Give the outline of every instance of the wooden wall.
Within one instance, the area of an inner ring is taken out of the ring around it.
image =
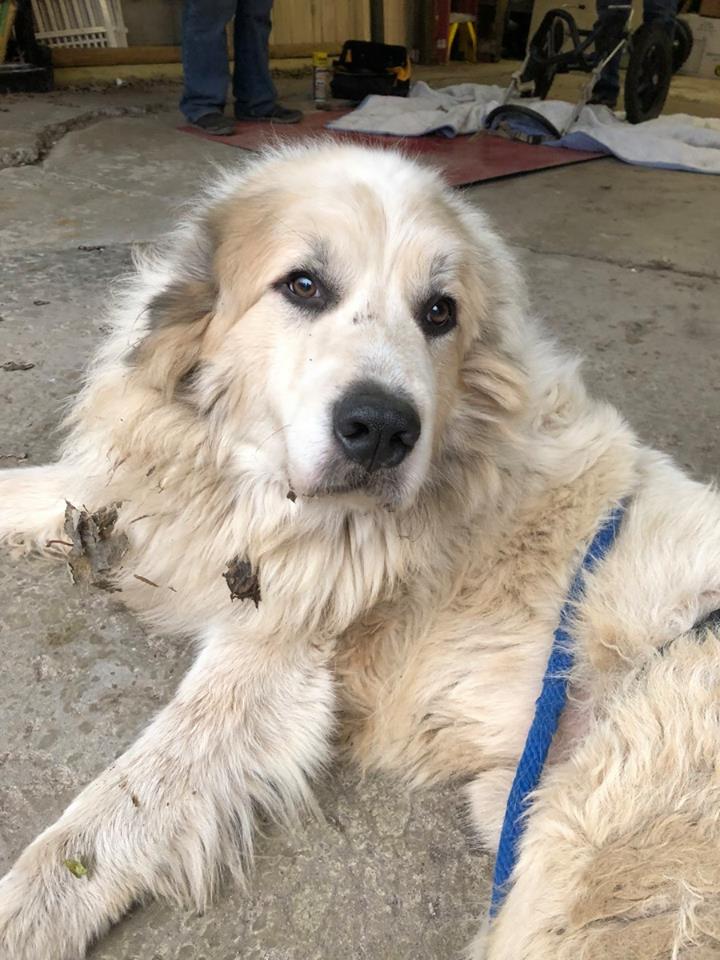
[[[370,39],[370,0],[274,0],[272,13],[273,27],[270,39],[270,56],[274,58],[307,57],[315,50],[326,50],[337,53],[346,39]],[[101,50],[102,62],[115,64],[129,63],[176,62],[180,57],[179,45],[181,40],[180,20],[183,0],[121,0],[128,33],[129,53],[121,54],[119,50]],[[406,7],[417,0],[384,0],[386,41],[403,43],[406,31],[404,22]],[[68,57],[63,59],[71,60],[75,57],[83,64],[97,61],[81,48],[68,48]],[[229,24],[228,34],[230,46],[232,30]]]
[[[385,35],[384,39],[386,43],[412,46],[410,42],[411,32],[409,20],[410,13],[408,0],[384,0],[384,29]]]
[[[370,39],[369,0],[275,0],[272,14],[273,28],[270,40],[271,47],[290,47],[317,44],[321,46],[337,46],[347,39]]]
[[[270,45],[279,47],[312,44],[329,45],[340,43],[347,39],[370,39],[370,0],[276,0],[273,6],[273,29],[270,40]],[[384,0],[384,23],[385,43],[409,45],[413,31],[411,21],[415,11],[415,0]]]

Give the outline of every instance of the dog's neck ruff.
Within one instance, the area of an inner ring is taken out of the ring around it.
[[[567,699],[567,686],[573,662],[572,638],[569,629],[574,609],[583,594],[585,573],[592,570],[606,555],[616,539],[625,510],[625,505],[621,504],[613,510],[598,529],[573,580],[568,596],[561,611],[545,673],[541,692],[536,702],[534,715],[508,798],[494,869],[490,914],[491,919],[496,915],[508,891],[509,882],[517,860],[518,846],[524,830],[526,816],[530,805],[529,796],[537,787],[560,716]]]

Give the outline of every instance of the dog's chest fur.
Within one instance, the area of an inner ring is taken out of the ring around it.
[[[461,573],[453,596],[430,606],[424,584],[408,584],[400,597],[378,606],[342,637],[337,663],[345,718],[344,737],[348,751],[365,765],[399,770],[415,783],[451,776],[471,778],[495,769],[510,775],[524,744],[558,619],[573,573],[604,509],[613,499],[631,494],[630,506],[616,547],[588,581],[586,595],[578,607],[575,627],[576,661],[568,705],[553,747],[551,761],[570,754],[619,684],[668,641],[686,632],[720,602],[716,572],[720,567],[720,502],[712,491],[698,499],[699,487],[649,453],[641,455],[636,475],[613,489],[612,471],[599,469],[528,504],[511,529],[494,543],[485,544],[479,530],[469,564]],[[675,506],[678,497],[694,506],[681,524]]]
[[[523,511],[509,530],[488,545],[479,530],[468,563],[460,573],[452,596],[429,606],[424,584],[408,584],[399,598],[381,604],[342,637],[337,663],[345,712],[345,735],[348,748],[362,763],[398,769],[417,783],[452,775],[471,777],[490,768],[512,766],[520,753],[540,687],[558,616],[579,556],[602,507],[602,490],[592,477],[581,484],[557,489]]]

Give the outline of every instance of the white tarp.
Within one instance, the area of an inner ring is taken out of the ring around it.
[[[683,114],[668,115],[633,126],[604,106],[586,106],[569,132],[559,141],[553,141],[551,145],[586,150],[597,150],[611,154],[629,163],[720,175],[720,118],[698,118]],[[449,137],[476,132],[484,128],[485,117],[501,102],[504,91],[502,87],[471,84],[461,84],[434,90],[421,81],[414,84],[407,98],[369,96],[354,111],[328,125],[332,129],[410,137],[439,132]],[[522,104],[545,116],[561,131],[566,125],[574,108],[571,104],[560,101],[523,100]]]

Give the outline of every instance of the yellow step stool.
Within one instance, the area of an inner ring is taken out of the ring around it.
[[[447,57],[449,61],[453,44],[460,30],[460,39],[464,41],[465,51],[465,60],[473,63],[477,61],[477,33],[475,23],[475,17],[471,14],[450,12],[447,48]]]

